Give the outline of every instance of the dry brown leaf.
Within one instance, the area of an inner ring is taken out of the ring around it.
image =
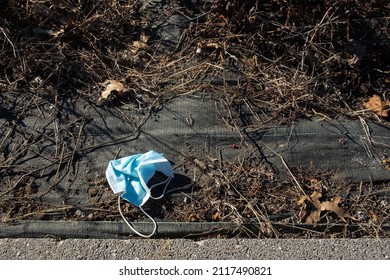
[[[331,201],[320,202],[320,199],[322,196],[321,192],[315,191],[309,196],[311,197],[306,196],[302,196],[298,201],[298,205],[302,205],[304,210],[302,211],[301,220],[302,220],[306,217],[305,223],[310,224],[316,226],[320,220],[322,211],[330,211],[334,213],[341,219],[346,223],[346,218],[356,221],[356,219],[347,213],[345,210],[338,206],[341,200],[341,198],[337,196]],[[309,210],[307,208],[308,202],[314,206],[315,210],[313,209],[307,216]]]
[[[148,44],[144,43],[146,42],[138,41],[133,41],[133,46],[137,48],[137,50],[145,50],[149,48]]]
[[[341,198],[337,196],[331,201],[327,201],[322,203],[321,206],[321,211],[330,211],[334,213],[341,219],[345,222],[346,222],[345,218],[350,218],[348,219],[356,220],[355,218],[348,214],[345,210],[338,206],[339,202],[340,204]]]
[[[367,109],[372,111],[375,113],[379,116],[384,117],[388,117],[389,115],[389,111],[390,101],[384,102],[382,102],[381,97],[377,95],[373,95],[369,100],[362,105]]]
[[[121,96],[123,95],[125,91],[125,87],[123,83],[116,80],[108,80],[101,84],[106,86],[105,90],[101,93],[101,96],[99,100],[110,98],[108,97],[114,92]]]
[[[322,196],[323,195],[319,192],[315,191],[309,196],[302,196],[298,201],[298,205],[302,205],[304,210],[303,210],[301,214],[301,220],[303,220],[305,216],[306,218],[305,223],[310,224],[316,226],[319,220],[320,220],[321,210],[321,203],[319,200]],[[309,203],[314,206],[315,210],[311,212],[308,216],[306,216],[308,212],[310,209],[306,210],[307,208],[308,203]]]
[[[307,206],[305,202],[306,202],[307,198],[307,196],[303,196],[298,200],[297,204],[298,202],[298,205],[305,207],[303,208],[306,209],[306,205]]]
[[[202,220],[202,218],[200,214],[196,213],[191,213],[188,218],[190,222],[193,222]]]
[[[319,220],[320,220],[320,216],[321,212],[317,210],[315,211],[314,211],[307,217],[305,222],[308,224],[310,224],[316,226]]]
[[[303,195],[297,202],[297,204],[306,208],[307,205],[306,201],[312,202],[311,203],[315,206],[319,205],[319,200],[318,200],[322,195],[319,193],[315,191],[312,195],[308,196],[307,195]]]
[[[389,171],[390,171],[390,159],[386,158],[385,158],[381,160],[382,163],[385,168]]]
[[[313,203],[317,210],[321,211],[321,202],[319,200],[322,196],[322,194],[320,192],[314,191],[310,196],[312,203]]]
[[[371,210],[369,212],[373,221],[374,222],[378,222],[379,219],[376,213]]]
[[[216,213],[212,215],[212,221],[216,221],[220,219],[221,214],[218,210]]]

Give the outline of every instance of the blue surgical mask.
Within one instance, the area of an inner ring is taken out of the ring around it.
[[[171,180],[174,176],[171,164],[163,155],[154,151],[150,151],[144,154],[138,154],[110,161],[106,171],[106,176],[109,184],[115,195],[116,194],[121,194],[118,197],[118,207],[121,215],[127,224],[134,232],[143,237],[151,237],[156,230],[157,225],[153,218],[144,211],[142,207],[149,198],[158,199],[163,196]],[[123,215],[120,205],[120,198],[122,198],[141,209],[147,217],[148,217],[153,221],[154,229],[152,233],[147,235],[141,233],[134,229]],[[150,187],[147,184],[151,178],[155,175],[156,171],[163,173],[167,178],[166,180],[158,183]],[[165,186],[162,195],[158,197],[154,197],[150,194],[152,189],[165,183]]]

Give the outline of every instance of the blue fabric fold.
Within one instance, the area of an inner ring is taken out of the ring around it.
[[[152,150],[144,154],[138,154],[110,161],[106,171],[106,176],[109,184],[112,190],[115,194],[121,193],[121,197],[134,205],[138,207],[142,206],[150,197],[150,189],[147,184],[154,175],[156,171],[162,172],[162,173],[169,178],[173,178],[174,174],[170,163],[163,155]]]

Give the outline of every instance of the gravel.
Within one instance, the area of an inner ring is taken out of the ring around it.
[[[177,259],[182,260],[191,259],[195,260],[202,259],[252,259],[287,260],[291,259],[298,260],[312,259],[325,260],[383,260],[390,259],[390,243],[388,239],[268,239],[209,239],[198,241],[183,239],[132,239],[126,240],[104,239],[71,239],[59,240],[50,238],[42,239],[13,239],[5,238],[0,240],[0,260],[45,260],[49,259],[58,260],[98,260],[143,259],[168,260]]]

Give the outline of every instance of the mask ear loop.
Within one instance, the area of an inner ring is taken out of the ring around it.
[[[168,177],[165,181],[158,183],[155,184],[150,187],[150,191],[154,188],[165,183],[166,183],[166,184],[163,191],[161,195],[157,197],[153,197],[150,192],[150,197],[154,199],[158,199],[162,198],[165,194],[168,186],[172,178],[173,177]]]
[[[138,231],[132,226],[131,225],[128,221],[124,216],[121,210],[120,200],[121,196],[118,196],[118,208],[121,216],[126,223],[130,229],[138,235],[142,237],[147,238],[151,237],[156,231],[157,227],[157,225],[154,219],[143,210],[142,207],[139,207],[144,214],[151,220],[152,220],[153,224],[153,229],[152,233],[148,234],[149,235],[143,234]]]
[[[150,215],[145,212],[141,206],[139,207],[144,214],[153,222],[153,232],[147,235],[143,234],[138,231],[133,227],[131,225],[124,216],[121,210],[120,203],[120,196],[118,196],[118,208],[121,216],[126,223],[130,229],[140,236],[146,238],[153,236],[157,229],[157,225],[155,221]],[[151,190],[152,189],[164,183],[166,183],[162,195],[158,197],[154,197],[150,195],[151,198],[156,199],[162,198],[165,194],[167,188],[172,178],[173,177],[168,177],[165,181],[152,185],[149,189],[149,194]],[[139,170],[137,170],[142,185],[147,188],[147,184],[144,181],[142,176],[141,175]]]

